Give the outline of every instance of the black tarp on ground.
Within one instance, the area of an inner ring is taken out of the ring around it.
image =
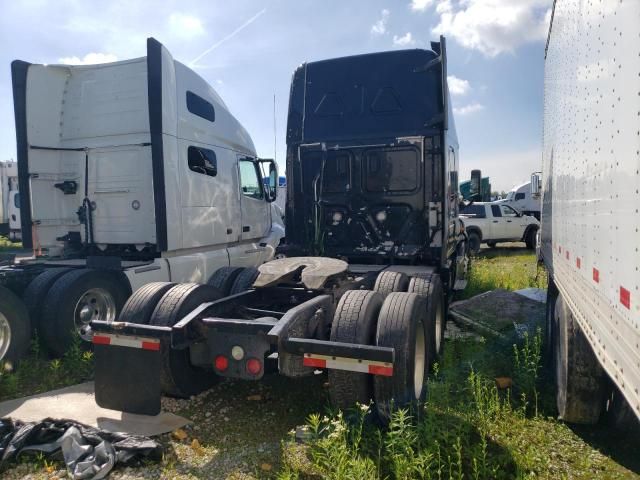
[[[19,455],[31,452],[41,452],[47,455],[53,455],[61,452],[71,477],[75,479],[100,479],[106,477],[117,463],[128,464],[143,458],[158,460],[162,457],[162,448],[160,444],[147,437],[103,431],[69,420],[57,420],[48,418],[40,422],[26,423],[3,417],[0,421],[0,472],[7,468]]]

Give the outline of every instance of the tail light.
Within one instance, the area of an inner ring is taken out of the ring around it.
[[[219,371],[226,371],[228,367],[228,360],[225,356],[221,355],[218,355],[215,359],[214,366],[215,364],[215,369]]]
[[[259,359],[253,358],[251,358],[247,360],[246,367],[248,373],[252,375],[257,375],[261,372],[262,368],[262,364]]]

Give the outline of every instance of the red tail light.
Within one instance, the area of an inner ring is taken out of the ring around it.
[[[254,358],[251,358],[247,360],[246,366],[247,372],[251,374],[252,375],[257,375],[261,372],[262,368],[262,364],[261,363],[258,359]]]
[[[225,371],[228,367],[228,360],[225,356],[221,355],[218,355],[215,359],[215,369],[219,371]]]

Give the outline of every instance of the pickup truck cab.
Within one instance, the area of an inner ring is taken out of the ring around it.
[[[521,241],[526,243],[527,248],[534,249],[536,242],[536,234],[540,226],[539,222],[535,217],[521,214],[511,207],[502,203],[488,202],[476,202],[468,205],[462,209],[460,216],[464,224],[469,240],[469,246],[471,253],[478,254],[482,242],[494,248],[498,242],[514,242]]]

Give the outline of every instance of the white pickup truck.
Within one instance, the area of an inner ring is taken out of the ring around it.
[[[491,247],[495,247],[498,242],[514,242],[521,241],[526,243],[527,248],[534,249],[536,244],[536,234],[540,226],[540,222],[535,217],[521,214],[510,206],[501,203],[477,202],[468,205],[462,209],[460,215],[468,235],[470,252],[476,255],[479,251],[481,244],[485,243]]]

